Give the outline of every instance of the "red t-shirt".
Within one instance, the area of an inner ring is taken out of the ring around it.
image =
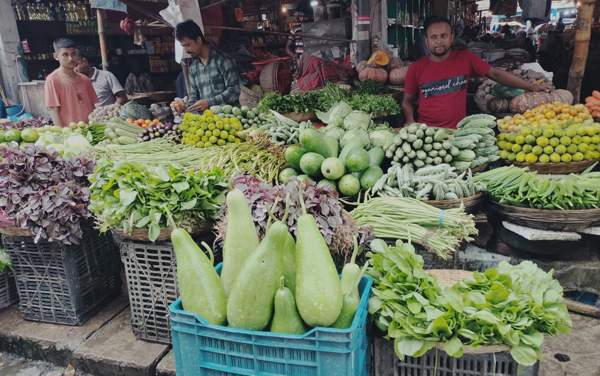
[[[88,122],[88,117],[95,108],[95,103],[99,102],[98,98],[91,82],[87,76],[77,73],[78,78],[78,82],[71,82],[58,68],[46,78],[45,87],[45,101],[47,107],[60,107],[60,116],[64,127],[68,127],[71,122],[77,123],[81,121]]]
[[[418,94],[419,107],[418,112],[418,122],[437,127],[455,128],[459,121],[466,117],[466,93],[470,75],[483,76],[488,73],[491,66],[473,53],[466,50],[451,50],[450,55],[444,62],[433,62],[428,55],[411,64],[408,69],[405,83],[404,92],[410,94]]]

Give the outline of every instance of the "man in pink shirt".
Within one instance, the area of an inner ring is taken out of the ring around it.
[[[73,41],[65,38],[60,38],[53,42],[54,50],[54,58],[60,63],[60,67],[53,72],[47,77],[45,85],[45,97],[46,105],[49,109],[54,125],[62,127],[67,127],[72,123],[77,123],[81,121],[88,122],[88,116],[95,108],[94,104],[99,102],[91,81],[85,75],[75,72],[78,60],[77,50]]]

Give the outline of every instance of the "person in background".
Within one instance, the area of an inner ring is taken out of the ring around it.
[[[121,86],[124,86],[129,75],[131,71],[121,64],[120,57],[115,54],[109,54],[109,70],[117,79]]]
[[[419,108],[418,121],[434,127],[455,128],[459,121],[466,117],[466,98],[468,82],[471,75],[484,76],[501,84],[529,91],[544,91],[551,92],[554,87],[544,84],[535,85],[525,81],[510,73],[500,69],[494,68],[473,53],[467,50],[450,50],[454,37],[450,23],[447,18],[434,16],[427,19],[424,27],[430,54],[413,63],[409,66],[406,78],[402,108],[406,126],[415,122],[414,99],[418,94]]]
[[[176,25],[175,36],[187,53],[195,58],[190,66],[189,71],[190,92],[187,111],[195,111],[202,112],[215,105],[226,105],[239,106],[240,85],[236,62],[229,55],[210,47],[199,26],[193,20],[188,20]]]
[[[78,50],[78,61],[75,70],[77,72],[86,75],[91,81],[99,101],[96,105],[96,107],[102,107],[116,103],[123,105],[128,102],[127,96],[123,88],[113,73],[103,70],[99,70],[91,65],[83,51]]]
[[[59,38],[53,42],[54,52],[53,57],[60,63],[60,67],[51,73],[46,79],[44,90],[46,106],[50,109],[50,112],[54,125],[61,127],[68,127],[72,123],[77,123],[82,121],[87,123],[89,114],[95,109],[94,105],[99,102],[98,98],[91,82],[88,77],[75,71],[78,59],[77,50],[73,41],[65,38]]]
[[[501,27],[501,33],[507,36],[512,34],[512,30],[508,24],[508,22]]]
[[[527,39],[527,31],[524,29],[526,28],[522,28],[518,30],[516,34],[517,43],[520,44],[524,44],[526,39]]]
[[[564,26],[562,15],[560,18],[559,16],[558,22],[557,22],[555,30],[559,31],[563,31],[565,28],[565,24]]]
[[[296,9],[299,24],[293,27],[291,31],[292,36],[289,36],[286,47],[286,53],[295,60],[299,60],[302,55],[304,51],[304,47],[302,33],[302,28],[301,23],[306,22],[312,22],[313,18],[313,9],[309,1],[304,1],[299,3]]]

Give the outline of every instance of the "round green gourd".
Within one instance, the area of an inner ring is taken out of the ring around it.
[[[293,294],[291,292],[284,284],[285,277],[280,277],[280,287],[275,295],[274,302],[274,313],[270,331],[274,333],[291,334],[301,335],[305,333],[306,329],[302,320],[297,310]]]

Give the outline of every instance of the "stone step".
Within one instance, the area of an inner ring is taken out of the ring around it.
[[[88,321],[81,326],[71,326],[25,321],[17,305],[12,306],[0,312],[0,351],[7,351],[30,359],[47,361],[60,366],[67,366],[72,360],[74,351],[78,348],[89,338],[112,319],[128,308],[129,302],[127,297],[119,296]]]
[[[174,354],[172,350],[161,360],[156,369],[156,376],[176,376],[175,362],[174,358]]]
[[[125,310],[106,325],[92,335],[74,351],[72,364],[77,370],[97,376],[154,376],[159,362],[169,352],[170,346],[148,342],[135,338],[131,326],[131,310]]]

